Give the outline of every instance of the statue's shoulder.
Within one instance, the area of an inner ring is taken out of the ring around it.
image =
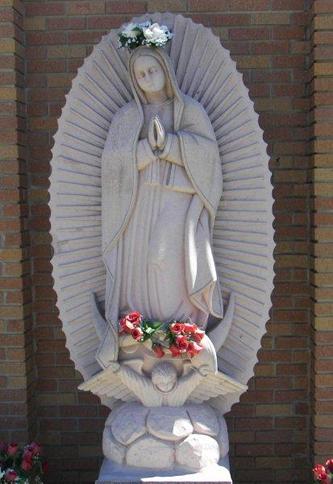
[[[184,114],[187,116],[201,116],[207,118],[208,116],[206,111],[200,102],[189,96],[185,94],[182,94],[182,98],[184,103]]]
[[[113,118],[113,121],[117,120],[118,121],[122,119],[125,119],[134,114],[139,112],[137,105],[134,99],[131,100],[131,101],[127,103],[123,106],[117,111],[116,112]]]

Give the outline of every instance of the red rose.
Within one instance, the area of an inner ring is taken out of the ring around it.
[[[126,317],[120,320],[120,332],[123,333],[131,334],[131,333],[135,326],[134,325],[134,324],[127,320]]]
[[[31,463],[34,455],[33,451],[29,448],[31,447],[27,447],[24,452],[23,457],[24,460]]]
[[[198,344],[195,342],[190,341],[188,345],[187,352],[191,358],[198,354],[203,348]]]
[[[32,466],[32,463],[27,460],[24,459],[21,464],[22,469],[27,472],[31,470]]]
[[[7,452],[9,456],[11,456],[15,455],[18,449],[18,444],[16,443],[11,443],[8,445]]]
[[[197,327],[195,324],[184,323],[183,327],[183,331],[186,333],[192,333],[196,331]]]
[[[17,473],[13,470],[9,469],[9,471],[8,469],[5,475],[5,480],[10,482],[15,481],[15,480],[17,477]]]
[[[183,330],[184,324],[180,322],[175,322],[171,324],[169,328],[170,328],[170,331],[174,334],[180,334]]]
[[[142,321],[142,315],[138,312],[133,312],[128,314],[120,320],[119,324],[120,326],[120,333],[125,332],[123,333],[131,334],[132,330],[136,327],[140,325]]]
[[[142,315],[138,312],[131,312],[124,318],[131,323],[136,326],[141,324],[142,320]]]
[[[199,329],[198,329],[192,334],[191,338],[197,343],[200,343],[204,336],[205,336],[205,332]]]
[[[158,358],[162,358],[165,354],[165,353],[161,345],[153,345],[153,350],[155,354]]]
[[[180,356],[181,353],[179,349],[176,345],[174,345],[174,344],[170,346],[169,349],[172,355],[172,357],[176,357]]]
[[[325,466],[327,470],[331,473],[333,473],[333,459],[329,459],[328,461],[327,459]]]
[[[32,450],[33,454],[36,455],[41,453],[42,451],[42,447],[38,444],[39,443],[33,442],[29,445],[29,449]]]
[[[187,350],[189,342],[186,336],[178,335],[176,339],[176,343],[179,349],[184,352],[185,351]]]
[[[143,335],[143,331],[138,327],[134,327],[131,332],[132,337],[137,341],[140,341]]]
[[[326,470],[324,466],[320,464],[317,464],[313,469],[313,471],[315,479],[322,481],[326,479],[328,477],[327,474]]]

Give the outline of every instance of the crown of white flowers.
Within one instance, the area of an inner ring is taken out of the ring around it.
[[[125,47],[131,50],[143,45],[151,47],[164,47],[173,36],[173,35],[169,30],[167,26],[154,23],[150,20],[142,23],[130,23],[124,26],[123,30],[118,33],[119,39],[119,47]]]

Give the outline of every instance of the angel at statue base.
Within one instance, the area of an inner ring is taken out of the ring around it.
[[[161,359],[156,358],[153,351],[143,344],[135,342],[127,347],[131,350],[127,355],[121,351],[119,362],[111,362],[107,368],[79,386],[80,390],[90,390],[105,397],[111,396],[127,403],[115,404],[106,424],[103,435],[103,454],[114,463],[140,468],[161,469],[187,469],[193,471],[200,471],[208,466],[217,465],[228,453],[228,435],[224,418],[208,405],[202,402],[222,394],[242,390],[241,385],[217,370],[216,356],[213,346],[208,337],[202,339],[204,349],[192,359],[172,358],[165,356]]]

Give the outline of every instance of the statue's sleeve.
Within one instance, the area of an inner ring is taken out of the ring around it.
[[[203,107],[197,102],[192,99],[188,99],[185,106],[182,122],[180,127],[176,134],[179,140],[181,155],[187,173],[196,191],[213,219],[215,215],[222,193],[222,173],[220,155],[214,131],[209,118]]]
[[[153,152],[151,148],[147,139],[143,139],[138,142],[136,154],[137,154],[137,165],[139,170],[141,170],[145,168],[152,162],[156,159],[156,157]]]

